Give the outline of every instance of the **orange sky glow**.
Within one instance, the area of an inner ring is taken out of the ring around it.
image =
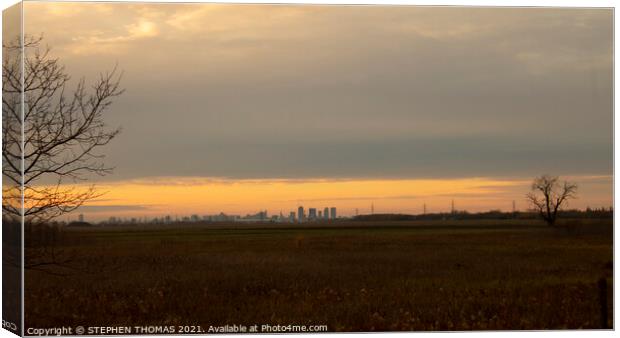
[[[402,213],[421,214],[425,203],[429,213],[449,211],[453,199],[457,210],[466,210],[472,212],[497,209],[505,211],[511,210],[513,199],[518,210],[524,210],[528,207],[524,198],[531,180],[517,179],[466,178],[462,179],[394,179],[386,180],[332,179],[230,180],[226,179],[165,177],[163,178],[141,179],[98,185],[98,189],[105,194],[98,199],[90,202],[78,212],[69,215],[70,220],[82,212],[89,220],[104,220],[111,216],[146,218],[161,217],[167,215],[180,217],[195,214],[202,216],[223,213],[242,216],[266,209],[270,215],[282,213],[286,215],[301,205],[307,208],[314,207],[321,211],[325,207],[337,207],[339,215],[346,216],[354,215],[357,209],[360,214],[370,214],[370,205],[374,204],[375,213]],[[606,207],[612,205],[611,176],[567,177],[580,185],[580,198],[571,202],[569,208]]]

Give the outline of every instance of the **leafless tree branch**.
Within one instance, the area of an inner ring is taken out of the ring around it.
[[[71,79],[58,59],[53,57],[50,48],[42,46],[43,37],[26,36],[23,42],[18,39],[3,44],[2,78],[3,82],[2,108],[3,118],[2,147],[3,197],[2,206],[7,234],[21,229],[19,219],[24,216],[26,228],[25,268],[44,271],[53,274],[64,274],[53,267],[62,267],[64,272],[71,267],[72,258],[57,246],[59,233],[52,220],[61,215],[75,210],[88,201],[101,196],[94,185],[88,186],[70,184],[86,180],[93,175],[107,175],[114,169],[103,164],[104,155],[97,151],[120,133],[120,128],[109,128],[104,121],[104,113],[116,98],[125,91],[120,86],[122,75],[116,66],[110,71],[102,73],[90,87],[82,78],[74,86],[70,86]],[[20,250],[13,250],[2,258],[8,263],[21,261],[18,257]],[[25,201],[22,209],[22,196]],[[22,80],[22,63],[24,71]]]
[[[526,198],[534,210],[536,210],[544,221],[550,226],[554,226],[556,221],[558,212],[568,200],[577,198],[577,185],[566,181],[561,184],[558,177],[547,175],[543,175],[534,179],[531,186],[531,190],[526,196]]]
[[[93,187],[80,191],[74,188],[67,188],[66,184],[86,180],[89,174],[106,175],[113,170],[102,162],[104,155],[97,152],[99,148],[106,145],[120,132],[119,128],[109,129],[104,122],[103,115],[114,99],[125,91],[119,87],[122,74],[116,66],[110,71],[101,74],[96,82],[88,90],[85,80],[81,79],[70,94],[67,88],[71,78],[57,59],[51,56],[49,47],[41,47],[42,37],[26,37],[24,45],[25,49],[23,89],[24,101],[24,139],[22,150],[20,96],[22,92],[20,62],[19,57],[12,57],[20,47],[19,40],[2,46],[7,57],[3,60],[3,155],[3,176],[15,185],[21,185],[21,153],[24,158],[24,215],[30,222],[44,222],[75,209],[87,201],[99,196]],[[10,201],[20,196],[3,190],[7,196],[3,201],[3,211],[21,217],[17,201]]]

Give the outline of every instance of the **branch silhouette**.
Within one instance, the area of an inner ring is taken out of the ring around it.
[[[85,181],[93,175],[107,175],[113,170],[103,163],[104,155],[97,151],[106,145],[120,133],[120,128],[109,128],[104,121],[104,113],[116,98],[125,92],[120,86],[122,74],[116,65],[111,71],[101,73],[96,81],[88,85],[83,77],[70,89],[70,77],[58,58],[53,57],[50,48],[42,45],[43,37],[25,36],[23,43],[19,39],[3,44],[3,90],[2,101],[3,129],[2,150],[3,198],[2,202],[3,218],[7,220],[4,231],[12,238],[20,239],[21,216],[25,224],[25,269],[46,271],[51,274],[61,274],[57,270],[51,271],[51,267],[58,266],[69,269],[73,259],[69,253],[59,247],[59,229],[51,222],[56,217],[75,210],[86,202],[102,195],[94,185],[87,186],[71,184]],[[8,250],[3,257],[7,264],[20,264],[20,250]]]
[[[115,66],[112,70],[101,74],[91,87],[87,85],[84,79],[80,79],[73,90],[66,89],[71,78],[57,59],[51,56],[49,47],[41,47],[42,38],[27,37],[24,46],[25,52],[23,82],[24,116],[21,120],[21,61],[19,57],[7,57],[3,62],[3,117],[5,121],[3,136],[3,176],[15,185],[22,185],[21,157],[23,152],[23,191],[25,203],[23,214],[30,222],[44,222],[76,209],[87,201],[100,196],[93,185],[87,188],[66,187],[66,184],[86,180],[88,175],[107,175],[114,169],[103,164],[104,155],[97,152],[99,148],[106,145],[120,132],[120,128],[108,128],[103,119],[104,113],[114,99],[125,91],[119,87],[122,74]],[[20,204],[3,198],[3,211],[21,217]],[[7,56],[20,54],[10,52],[20,48],[19,41],[2,46]],[[6,191],[8,199],[18,198],[17,194]],[[21,131],[23,126],[24,138],[22,148]]]
[[[558,212],[561,208],[569,199],[573,199],[577,197],[577,185],[566,181],[560,183],[559,178],[554,176],[547,175],[543,175],[534,179],[531,188],[531,192],[526,195],[526,198],[535,210],[548,225],[553,226],[556,224],[557,216]]]

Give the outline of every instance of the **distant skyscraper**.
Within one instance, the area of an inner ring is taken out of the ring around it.
[[[295,217],[295,212],[293,211],[291,211],[289,215],[289,222],[294,223],[296,218]]]
[[[327,207],[325,207],[323,211],[323,216],[325,220],[328,220],[329,218],[329,208]]]
[[[318,218],[321,219],[323,218],[322,211],[320,210],[318,210]]]
[[[304,210],[303,206],[299,206],[298,209],[298,222],[303,222],[303,221],[305,218]]]
[[[330,219],[336,219],[337,217],[337,212],[336,207],[331,207],[330,210]]]
[[[317,212],[316,208],[308,208],[309,212],[308,216],[309,220],[315,220],[317,217]]]

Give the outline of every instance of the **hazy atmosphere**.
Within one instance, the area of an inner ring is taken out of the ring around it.
[[[601,9],[451,8],[413,7],[178,4],[95,4],[26,2],[25,33],[42,37],[75,80],[84,76],[87,82],[117,65],[124,72],[121,85],[126,90],[106,112],[106,124],[123,130],[104,150],[106,164],[116,167],[113,174],[91,180],[109,193],[80,210],[89,217],[104,218],[113,215],[145,216],[196,213],[248,213],[266,209],[271,213],[293,210],[299,203],[320,207],[337,205],[343,214],[367,212],[372,202],[380,212],[420,213],[425,202],[432,211],[448,211],[453,198],[457,208],[471,210],[510,209],[514,199],[518,208],[526,209],[524,196],[533,177],[549,172],[580,184],[579,198],[568,206],[580,208],[612,205],[612,10]]]

